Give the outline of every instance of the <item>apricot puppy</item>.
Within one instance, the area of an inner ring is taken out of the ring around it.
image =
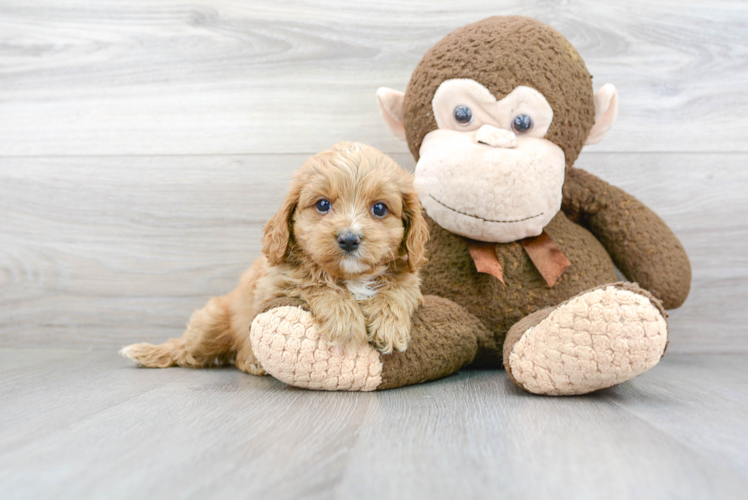
[[[243,275],[237,288],[227,295],[212,298],[204,308],[194,312],[182,337],[157,345],[142,343],[124,347],[121,354],[147,367],[204,367],[233,362],[240,370],[255,374],[265,374],[252,351],[249,338],[251,322],[273,300],[281,298],[299,299],[309,306],[322,336],[334,344],[370,342],[383,353],[406,349],[410,338],[411,316],[422,300],[417,269],[424,261],[428,228],[421,214],[421,205],[412,183],[412,177],[387,156],[372,147],[344,141],[309,159],[295,174],[291,188],[280,210],[265,226],[262,254]]]

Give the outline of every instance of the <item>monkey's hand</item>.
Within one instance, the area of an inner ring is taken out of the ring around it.
[[[453,302],[430,295],[413,316],[412,336],[407,352],[394,352],[386,357],[368,343],[342,348],[333,347],[320,336],[311,313],[303,306],[280,306],[259,314],[252,323],[251,332],[252,346],[262,367],[273,377],[297,387],[335,391],[344,390],[367,391],[392,388],[431,380],[449,375],[473,360],[478,348],[477,333],[485,337],[492,336],[478,319]]]
[[[616,265],[628,279],[637,282],[644,288],[655,293],[668,309],[680,307],[690,291],[691,273],[690,262],[681,243],[661,218],[634,197],[581,169],[573,168],[567,174],[563,189],[563,201],[562,210],[572,219],[589,229],[604,246]]]

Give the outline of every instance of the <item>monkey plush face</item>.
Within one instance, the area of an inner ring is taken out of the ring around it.
[[[553,111],[544,96],[530,87],[520,86],[498,101],[486,87],[471,79],[453,79],[442,82],[434,95],[432,106],[438,128],[425,136],[420,149],[415,184],[427,213],[443,227],[451,232],[482,241],[507,242],[538,235],[560,208],[566,158],[560,147],[544,138],[553,118]]]
[[[377,95],[383,117],[395,134],[406,140],[417,161],[415,183],[424,208],[439,225],[452,232],[475,240],[504,243],[538,235],[560,209],[565,169],[571,168],[583,145],[598,142],[612,125],[617,111],[616,90],[608,84],[593,96],[591,78],[580,56],[565,38],[549,26],[529,18],[511,16],[491,18],[459,29],[448,35],[427,53],[414,72],[405,94],[390,89],[380,88]]]

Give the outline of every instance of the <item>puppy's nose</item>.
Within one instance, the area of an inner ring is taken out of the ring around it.
[[[360,237],[350,232],[346,232],[338,236],[337,241],[338,239],[339,246],[347,252],[351,252],[357,249],[361,241]]]

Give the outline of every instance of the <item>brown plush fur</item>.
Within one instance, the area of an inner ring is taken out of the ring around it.
[[[512,325],[534,311],[560,303],[596,285],[616,281],[615,267],[602,245],[586,229],[569,221],[563,213],[558,213],[545,229],[570,261],[571,265],[552,288],[549,287],[519,242],[497,245],[498,258],[503,268],[505,285],[489,274],[479,273],[476,268],[464,239],[445,230],[428,218],[431,236],[427,246],[429,258],[421,273],[423,295],[432,294],[447,298],[464,307],[466,311],[480,319],[489,335],[478,339],[479,350],[475,360],[476,366],[499,367],[502,363],[502,348],[505,335]]]
[[[463,78],[472,79],[483,85],[499,100],[521,85],[531,87],[543,94],[553,110],[554,118],[546,137],[564,151],[568,168],[574,163],[594,122],[594,103],[591,77],[582,59],[570,42],[553,28],[536,20],[519,16],[490,17],[460,28],[447,35],[426,53],[414,71],[406,91],[404,106],[404,120],[407,139],[411,153],[418,161],[420,145],[427,133],[437,128],[432,109],[432,100],[437,89],[444,80]]]
[[[432,237],[427,245],[429,261],[421,271],[423,293],[449,299],[461,307],[451,307],[449,321],[452,326],[481,323],[474,331],[478,348],[471,366],[501,367],[503,358],[502,348],[508,331],[521,320],[543,309],[555,307],[581,292],[616,281],[615,265],[628,277],[658,297],[666,308],[680,307],[690,290],[691,272],[689,260],[679,240],[657,215],[632,196],[586,172],[572,167],[594,122],[594,102],[591,78],[581,58],[567,40],[552,28],[533,19],[512,16],[491,18],[453,31],[429,50],[415,70],[405,95],[404,123],[409,147],[416,161],[423,137],[437,128],[431,105],[435,91],[445,79],[470,78],[486,86],[499,100],[521,84],[540,91],[554,110],[554,119],[546,137],[564,150],[566,161],[562,209],[544,229],[572,263],[552,288],[548,286],[524,250],[520,241],[496,245],[496,252],[503,269],[505,286],[492,276],[478,272],[463,238],[444,229],[427,217]],[[382,357],[389,388],[417,380],[419,373],[428,373],[430,366],[420,366],[418,357]],[[449,342],[456,337],[445,336],[441,343],[423,344],[418,348],[430,353],[423,359],[437,359],[443,350],[443,366],[451,366]],[[445,329],[442,319],[418,313],[421,327],[440,332]]]
[[[667,309],[679,308],[685,301],[690,291],[691,277],[690,262],[683,246],[664,221],[637,199],[620,189],[583,170],[575,168],[567,172],[563,190],[563,202],[562,211],[572,220],[590,230],[602,244],[621,272],[629,279],[639,283],[642,287],[656,295]]]
[[[384,353],[406,349],[410,336],[411,316],[422,300],[417,269],[425,260],[424,252],[428,231],[410,176],[388,157],[371,147],[353,143],[340,143],[308,160],[298,172],[281,209],[266,225],[263,241],[263,255],[243,274],[238,288],[227,295],[211,299],[204,308],[194,313],[183,336],[160,345],[134,344],[123,349],[122,354],[147,367],[166,367],[176,365],[195,368],[233,362],[241,370],[257,374],[264,373],[253,353],[249,341],[250,326],[255,316],[266,309],[267,304],[286,298],[307,304],[313,313],[322,337],[338,344],[369,341]],[[361,244],[349,255],[339,246],[338,235],[349,230],[360,236]],[[372,204],[385,203],[389,212],[382,218],[372,215]],[[323,215],[315,205],[322,197],[332,202],[332,209]]]
[[[407,352],[394,352],[390,355],[381,356],[382,364],[382,383],[376,388],[380,390],[418,383],[443,377],[452,373],[473,360],[477,351],[476,332],[481,332],[486,329],[476,318],[465,313],[464,309],[451,301],[437,296],[426,295],[422,306],[417,309],[413,317],[412,336]]]

